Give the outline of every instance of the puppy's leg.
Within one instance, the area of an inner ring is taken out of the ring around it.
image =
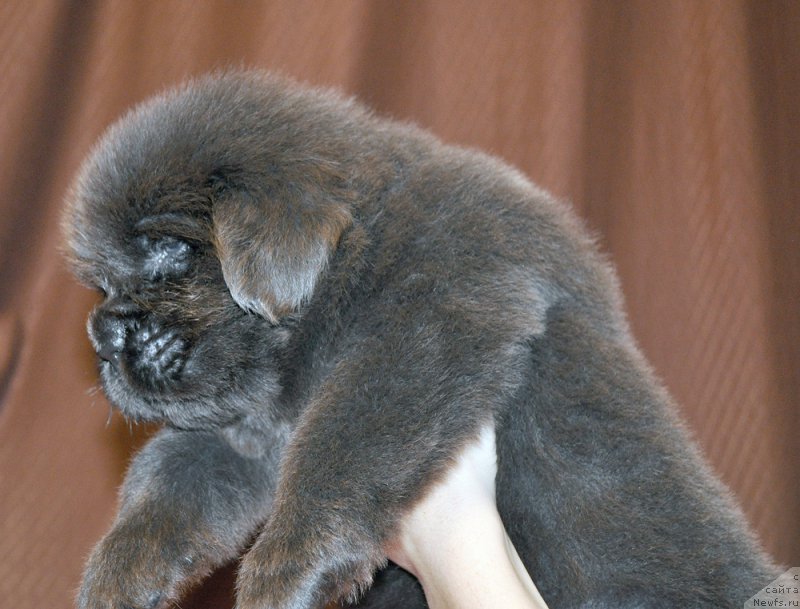
[[[679,608],[710,609],[741,607],[748,598],[777,575],[749,535],[743,518],[706,466],[672,412],[669,400],[630,341],[598,328],[579,308],[558,305],[549,311],[546,333],[530,342],[526,380],[511,405],[497,420],[497,506],[521,559],[551,607]]]
[[[491,421],[494,403],[502,399],[514,368],[500,350],[487,355],[485,342],[459,351],[460,358],[447,350],[466,346],[460,341],[457,347],[439,332],[440,339],[428,337],[422,346],[409,340],[399,344],[361,344],[347,355],[304,411],[284,457],[273,511],[265,528],[243,561],[238,580],[238,605],[240,609],[312,609],[335,597],[357,598],[369,584],[376,568],[386,563],[385,546],[396,533],[399,519],[441,477],[463,447],[477,438],[483,426]]]
[[[236,556],[270,508],[277,468],[277,452],[260,459],[245,458],[233,450],[221,436],[215,433],[163,430],[152,439],[134,459],[128,471],[121,495],[121,508],[115,524],[94,550],[86,568],[77,603],[80,609],[152,609],[176,597],[186,583],[205,575],[214,567]]]

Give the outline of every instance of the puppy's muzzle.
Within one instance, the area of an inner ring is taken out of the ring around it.
[[[164,382],[177,380],[186,362],[188,343],[177,331],[160,323],[151,315],[147,315],[129,302],[122,300],[113,300],[100,305],[91,315],[88,325],[88,332],[98,357],[140,384],[152,388],[161,387]]]

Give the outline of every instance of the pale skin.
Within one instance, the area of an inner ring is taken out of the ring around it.
[[[402,521],[400,533],[387,550],[389,558],[416,576],[421,581],[430,609],[493,609],[497,607],[512,609],[547,609],[547,606],[520,560],[506,533],[495,505],[495,489],[496,459],[494,431],[488,426],[482,433],[477,443],[469,446],[462,452],[447,474]]]

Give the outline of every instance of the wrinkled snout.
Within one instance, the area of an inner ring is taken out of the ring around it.
[[[166,382],[177,380],[186,363],[188,343],[175,328],[170,327],[142,311],[129,301],[113,298],[98,306],[89,318],[88,333],[98,357],[123,373],[131,382],[150,389],[162,388]]]

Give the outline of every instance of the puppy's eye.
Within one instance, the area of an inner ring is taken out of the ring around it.
[[[161,237],[155,238],[145,235],[138,236],[138,242],[144,253],[143,270],[145,275],[153,279],[158,279],[185,274],[189,269],[192,246],[186,242],[173,237]]]

